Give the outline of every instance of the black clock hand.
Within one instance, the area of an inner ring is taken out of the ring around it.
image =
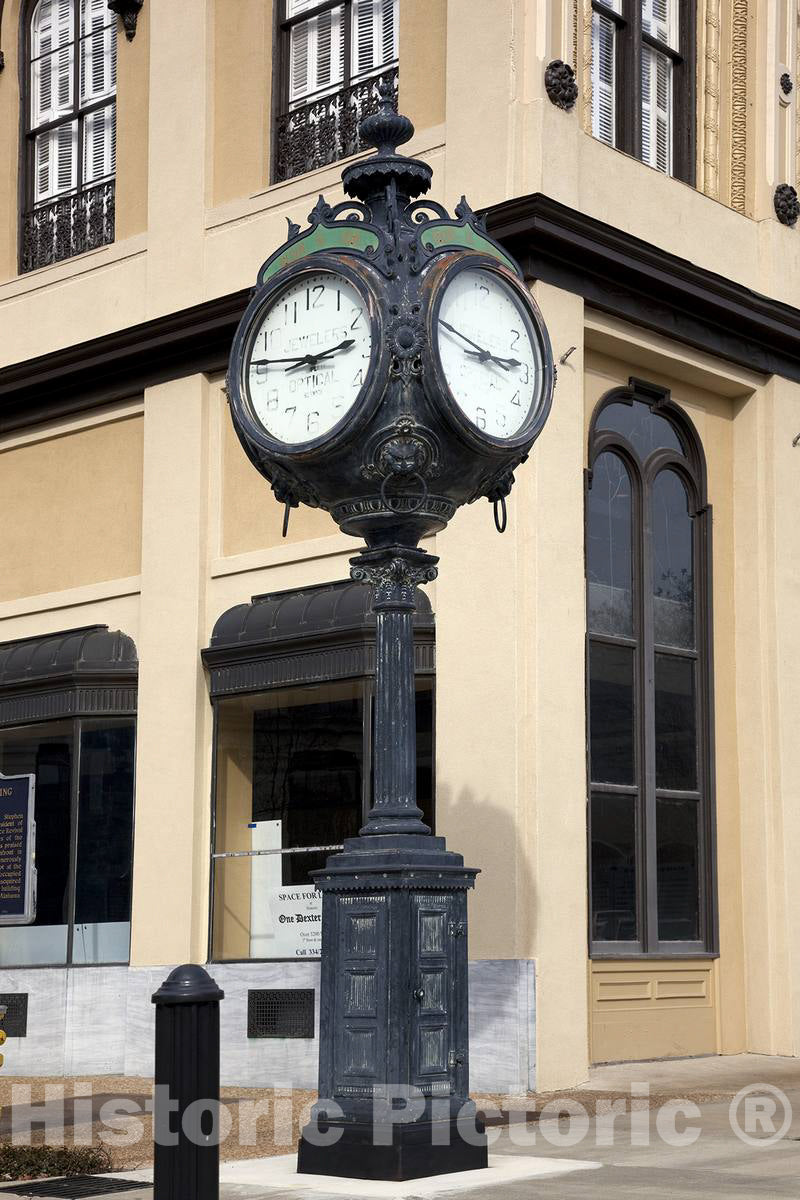
[[[481,362],[494,361],[504,369],[508,371],[509,367],[507,363],[514,365],[520,365],[514,360],[508,360],[500,358],[494,355],[489,351],[484,349],[471,339],[448,323],[440,318],[438,322],[448,330],[461,338],[470,345],[474,347],[474,351],[465,351],[466,354],[477,358]]]
[[[476,350],[481,355],[486,355],[491,357],[490,352],[485,350],[470,338],[441,318],[439,318],[439,324],[452,333],[461,338]]]
[[[347,350],[355,344],[355,339],[346,339],[337,345],[319,353],[306,355],[296,361],[290,366],[285,368],[286,373],[297,369],[303,365],[307,365],[310,369],[314,368],[321,359],[329,357],[338,351]]]
[[[482,352],[465,350],[466,355],[478,358],[481,361],[490,361],[494,362],[508,370],[512,367],[518,367],[522,365],[520,361],[513,358],[506,358],[495,355],[487,351]]]
[[[274,358],[267,358],[259,360],[251,360],[250,366],[268,365],[279,363],[293,363],[299,365],[318,358],[327,356],[337,350],[349,347],[354,344],[354,340],[346,340],[330,350],[324,351],[317,355],[309,355]]]

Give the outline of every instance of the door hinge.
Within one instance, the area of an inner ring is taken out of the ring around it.
[[[456,1067],[464,1064],[466,1057],[464,1050],[450,1050],[448,1057],[448,1066],[451,1071]]]

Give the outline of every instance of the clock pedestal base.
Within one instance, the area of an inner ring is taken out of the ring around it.
[[[387,1125],[331,1123],[327,1128],[332,1137],[342,1130],[334,1145],[320,1146],[308,1141],[304,1132],[299,1143],[298,1174],[324,1175],[366,1180],[403,1181],[488,1167],[488,1148],[483,1125],[472,1122],[470,1140],[464,1140],[462,1133],[465,1123],[453,1118],[446,1121]]]
[[[464,866],[462,856],[447,850],[444,839],[427,834],[382,833],[346,840],[343,852],[330,857],[324,869],[313,874],[323,898],[319,1099],[300,1143],[298,1172],[370,1179],[403,1180],[487,1166],[487,1140],[468,1095],[467,894],[478,872]]]

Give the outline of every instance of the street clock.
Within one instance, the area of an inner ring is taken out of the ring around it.
[[[264,264],[234,340],[227,383],[233,422],[244,449],[288,513],[300,503],[325,508],[343,531],[367,542],[351,561],[351,577],[371,587],[376,630],[370,810],[361,831],[312,876],[323,896],[319,1098],[299,1144],[300,1173],[396,1180],[486,1167],[486,1131],[469,1093],[467,894],[478,874],[424,824],[416,799],[414,618],[417,586],[436,578],[438,559],[419,546],[420,539],[445,527],[459,506],[485,497],[494,503],[497,528],[506,528],[505,498],[550,412],[555,375],[548,333],[519,268],[462,199],[452,216],[438,203],[418,199],[431,185],[431,167],[396,152],[414,131],[382,89],[380,110],[360,123],[361,142],[378,150],[342,172],[347,200],[331,208],[321,196],[304,231],[290,223],[289,238]],[[417,1114],[398,1124],[390,1095],[399,1085],[423,1097]]]
[[[385,101],[381,111],[363,122],[363,134],[379,153],[344,170],[344,190],[353,198],[330,208],[321,196],[305,230],[290,224],[290,239],[266,261],[234,340],[227,385],[234,425],[251,462],[270,480],[276,497],[289,510],[301,503],[327,509],[341,529],[375,547],[394,541],[416,546],[420,538],[443,528],[459,506],[486,496],[503,510],[516,467],[526,458],[550,411],[555,373],[547,329],[517,265],[491,237],[463,198],[452,217],[438,203],[416,199],[430,186],[430,167],[395,153],[414,127]]]

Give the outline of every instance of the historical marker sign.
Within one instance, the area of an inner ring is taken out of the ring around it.
[[[36,918],[36,874],[34,865],[35,837],[34,807],[35,775],[6,776],[0,775],[0,925],[31,924]]]

